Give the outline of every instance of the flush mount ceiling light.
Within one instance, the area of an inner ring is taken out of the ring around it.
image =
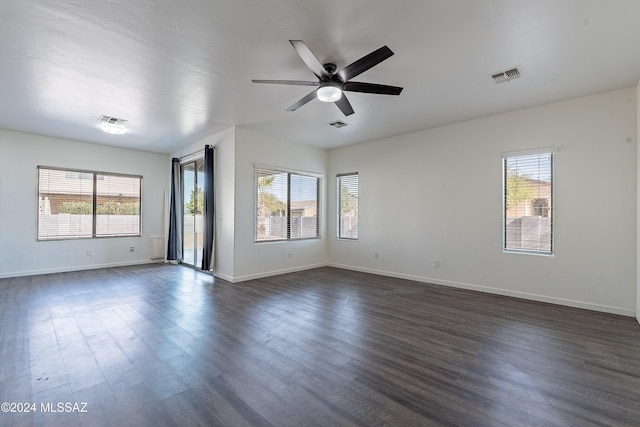
[[[107,133],[112,134],[120,135],[125,133],[126,131],[124,126],[127,120],[117,118],[103,115],[98,120],[98,125],[101,129],[103,131]]]
[[[329,83],[318,88],[316,94],[318,99],[323,102],[335,102],[339,100],[342,96],[342,90],[337,84]]]

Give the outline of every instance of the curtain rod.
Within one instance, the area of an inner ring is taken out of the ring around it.
[[[184,159],[198,154],[204,153],[204,149],[209,147],[213,147],[210,145],[205,145],[205,147],[201,149],[196,151],[182,156],[177,159],[181,161]]]

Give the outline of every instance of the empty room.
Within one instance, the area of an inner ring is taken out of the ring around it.
[[[640,283],[638,276],[638,137],[640,81],[640,2],[633,0],[316,1],[148,0],[115,1],[23,0],[0,6],[0,426],[635,426],[640,420]]]

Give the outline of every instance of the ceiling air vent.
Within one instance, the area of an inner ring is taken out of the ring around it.
[[[125,134],[125,128],[124,126],[127,120],[122,119],[104,115],[102,115],[98,120],[98,125],[104,132],[114,134]]]
[[[329,125],[335,127],[335,128],[339,128],[344,127],[348,125],[349,124],[339,120],[331,123],[329,123]]]
[[[505,82],[521,77],[521,73],[518,67],[515,67],[510,69],[498,72],[491,75],[496,84]]]

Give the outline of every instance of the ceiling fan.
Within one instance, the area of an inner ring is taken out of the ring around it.
[[[399,95],[404,88],[400,87],[371,83],[355,82],[350,80],[392,56],[394,54],[386,45],[380,48],[337,71],[337,66],[333,63],[322,64],[302,40],[289,40],[292,45],[305,64],[317,77],[319,81],[275,80],[252,80],[253,83],[280,84],[286,85],[313,86],[317,88],[289,107],[286,111],[294,111],[316,98],[324,102],[334,102],[346,117],[355,113],[349,101],[343,93],[345,91],[391,95]]]

